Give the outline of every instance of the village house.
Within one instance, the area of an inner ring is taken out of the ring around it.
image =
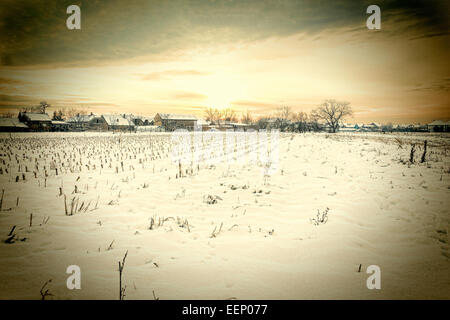
[[[361,128],[363,132],[364,131],[368,131],[373,132],[381,131],[381,125],[373,122],[374,123],[367,124],[363,124]]]
[[[432,132],[449,132],[450,130],[450,121],[444,122],[446,121],[439,120],[435,120],[427,125],[429,131]]]
[[[167,131],[172,131],[178,129],[182,129],[193,130],[196,125],[197,121],[196,117],[192,115],[173,114],[161,113],[157,113],[154,118],[154,125],[158,126],[162,126]]]
[[[133,115],[134,114],[123,114],[122,117],[126,119],[135,126],[143,126],[144,124],[144,122],[141,117]]]
[[[152,117],[141,117],[141,119],[143,122],[143,124],[141,125],[148,126],[153,126],[154,124],[154,118]]]
[[[70,124],[67,122],[59,120],[52,120],[51,123],[51,131],[69,131],[70,127]]]
[[[354,124],[342,123],[339,127],[338,131],[343,132],[357,132],[359,129],[358,125]]]
[[[70,129],[79,131],[94,130],[106,130],[107,126],[101,116],[96,115],[92,113],[88,114],[89,115],[78,114],[75,116],[70,118],[67,122],[70,126]]]
[[[48,114],[44,113],[38,113],[20,112],[18,118],[20,122],[24,123],[33,131],[49,131],[51,128],[51,120]]]
[[[29,130],[28,126],[24,123],[20,122],[18,118],[0,118],[0,131],[3,132],[14,132],[27,131]]]
[[[106,124],[108,130],[119,131],[134,131],[135,129],[135,125],[133,121],[129,120],[124,116],[126,115],[102,115],[102,118]]]
[[[209,131],[211,129],[211,125],[212,125],[211,121],[206,120],[202,119],[198,119],[196,123],[196,130],[199,131]]]

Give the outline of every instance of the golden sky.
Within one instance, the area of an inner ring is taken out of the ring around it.
[[[217,1],[95,1],[17,1],[3,0],[0,5],[0,112],[16,111],[22,107],[36,105],[44,99],[54,107],[75,107],[99,113],[132,113],[151,116],[158,112],[189,113],[201,116],[205,107],[232,108],[239,112],[249,109],[256,115],[269,115],[281,106],[289,106],[295,111],[309,111],[327,98],[350,101],[355,116],[347,122],[426,123],[436,119],[450,120],[449,89],[450,85],[448,16],[450,7],[447,1],[376,1],[381,9],[381,30],[368,30],[366,25],[368,1],[269,1],[265,0]],[[67,30],[66,25],[66,7],[75,3],[81,7],[81,30]]]

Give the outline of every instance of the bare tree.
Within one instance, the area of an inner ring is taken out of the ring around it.
[[[80,115],[85,115],[89,113],[86,109],[78,108],[70,107],[72,108],[64,107],[62,108],[56,109],[53,114],[53,120],[64,120],[64,119],[68,120],[68,119],[73,117],[77,117]]]
[[[205,108],[204,112],[205,116],[205,120],[214,123],[219,120],[220,120],[220,113],[218,110],[218,109],[209,108]]]
[[[80,115],[85,115],[89,113],[87,110],[80,108],[76,108],[73,107],[69,108],[65,108],[61,109],[63,116],[67,117],[68,118]]]
[[[252,124],[253,122],[253,118],[251,113],[252,112],[247,109],[245,113],[243,112],[241,116],[241,122],[245,124]]]
[[[15,114],[9,111],[8,111],[6,112],[5,112],[1,114],[0,113],[0,117],[5,118],[13,118],[17,117],[17,114]]]
[[[230,108],[225,108],[227,109],[223,109],[220,113],[220,116],[221,120],[227,121],[231,121],[233,122],[237,120],[237,118],[236,114],[234,110]]]
[[[33,112],[45,114],[48,107],[50,107],[50,103],[49,105],[46,101],[41,101],[39,105],[37,106],[26,107],[22,108],[21,112]]]
[[[46,113],[46,109],[51,106],[45,101],[41,101],[39,107],[38,105],[38,109],[39,113],[45,114]]]
[[[53,115],[52,120],[57,121],[63,121],[64,119],[63,120],[64,115],[62,111],[63,110],[55,110],[53,113]]]
[[[291,116],[292,116],[292,112],[291,107],[287,106],[282,106],[277,109],[277,118],[278,118],[284,121],[290,120]]]
[[[295,129],[299,131],[299,132],[303,132],[307,131],[308,127],[308,114],[304,112],[300,111],[300,112],[292,114],[292,119],[295,123]]]
[[[349,102],[340,102],[333,99],[327,99],[318,107],[311,112],[311,118],[315,120],[321,120],[326,122],[331,129],[333,133],[336,132],[339,127],[339,123],[344,120],[344,118],[353,114],[351,107]]]
[[[291,107],[287,106],[283,106],[279,108],[278,107],[276,114],[278,124],[277,127],[278,127],[283,131],[285,130],[288,125],[288,121],[290,120],[292,116],[292,112]]]

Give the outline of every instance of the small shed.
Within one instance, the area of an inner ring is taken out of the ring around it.
[[[0,118],[0,131],[3,132],[14,132],[27,131],[29,130],[28,126],[24,123],[20,122],[18,118]]]
[[[51,120],[48,114],[44,113],[36,113],[23,112],[19,113],[19,120],[27,125],[31,130],[36,131],[47,131],[51,130]]]
[[[197,119],[194,115],[177,114],[161,113],[157,113],[154,118],[154,125],[164,127],[168,131],[172,131],[176,129],[182,129],[193,130],[197,123]]]

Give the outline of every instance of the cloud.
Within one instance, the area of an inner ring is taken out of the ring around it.
[[[193,92],[178,91],[170,93],[168,98],[172,99],[189,100],[196,100],[196,101],[200,100],[204,100],[208,97],[207,96],[199,93]]]
[[[141,78],[141,80],[147,81],[152,80],[166,80],[171,79],[175,77],[186,76],[198,76],[209,75],[210,73],[194,70],[167,70],[167,71],[148,73],[150,74],[141,74],[137,75]]]
[[[30,83],[27,81],[20,80],[8,78],[1,78],[0,76],[0,88],[1,86],[10,85],[22,85]]]
[[[425,92],[423,91],[434,92],[448,92],[450,89],[450,78],[447,78],[425,84],[419,84],[413,88],[407,91]]]
[[[3,0],[0,5],[0,65],[7,66],[56,66],[89,66],[145,56],[162,56],[189,49],[227,43],[233,44],[242,43],[275,37],[284,37],[295,34],[305,34],[314,35],[327,30],[354,29],[364,30],[367,16],[365,10],[371,2],[350,0],[325,2],[309,0],[288,0],[282,1],[260,0],[234,1],[188,1],[184,0],[156,1],[141,0],[129,1],[113,0],[109,1],[91,0],[87,1],[49,0]],[[438,1],[381,1],[377,2],[382,12],[382,27],[386,21],[394,21],[393,28],[384,32],[391,35],[409,34],[411,38],[444,35],[448,34],[448,2],[444,0]],[[81,8],[81,30],[67,30],[66,25],[66,7],[77,3]]]
[[[20,95],[16,95],[0,94],[0,104],[5,103],[28,103],[33,101],[34,100],[32,97]]]
[[[264,102],[256,101],[250,101],[238,100],[240,101],[235,101],[231,102],[231,105],[242,107],[257,107],[272,108],[276,106],[277,106],[277,104]]]
[[[51,107],[51,109],[67,107],[72,107],[91,108],[98,109],[104,107],[105,109],[118,108],[119,106],[118,104],[109,102],[98,101],[86,99],[79,99],[81,98],[73,99],[67,98],[65,99],[45,99]],[[36,106],[44,99],[34,96],[18,95],[0,94],[0,108],[4,109],[7,108],[13,110],[21,109],[25,107]],[[83,100],[86,102],[79,102]]]

